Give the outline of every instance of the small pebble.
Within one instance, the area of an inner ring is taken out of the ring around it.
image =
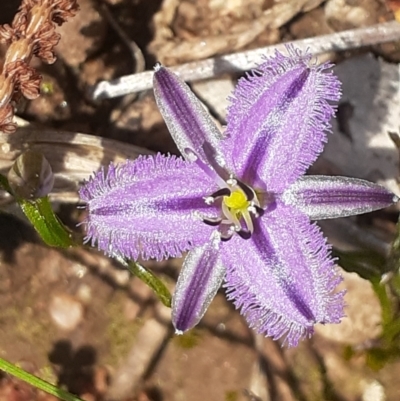
[[[366,383],[362,396],[362,401],[385,401],[386,399],[385,390],[383,386],[377,381],[375,380],[371,382],[367,384]]]
[[[76,328],[82,320],[83,316],[83,307],[81,303],[71,296],[66,294],[59,294],[54,296],[51,300],[49,308],[50,315],[54,323],[61,329],[70,331]]]

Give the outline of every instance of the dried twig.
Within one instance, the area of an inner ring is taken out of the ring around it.
[[[312,54],[318,54],[331,51],[341,51],[364,46],[393,41],[400,39],[400,24],[394,21],[368,27],[356,29],[290,42],[302,50],[309,49]],[[188,63],[172,68],[184,81],[192,81],[214,77],[223,73],[242,72],[256,67],[262,57],[270,55],[276,50],[285,51],[285,43],[261,48],[207,59]],[[138,92],[152,88],[153,71],[147,71],[142,73],[124,76],[112,81],[102,81],[93,88],[91,96],[94,100],[117,97],[130,93]]]
[[[0,131],[11,133],[16,130],[16,125],[13,121],[14,109],[14,104],[21,94],[28,99],[33,99],[39,96],[39,88],[41,77],[29,64],[33,54],[51,65],[56,60],[53,50],[60,37],[55,31],[56,24],[60,25],[75,14],[78,9],[77,0],[23,0],[18,12],[15,16],[11,25],[6,24],[0,27],[0,42],[9,45],[6,53],[5,60],[0,76]]]

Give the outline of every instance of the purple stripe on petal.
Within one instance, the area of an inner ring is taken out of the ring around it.
[[[311,60],[311,55],[304,55],[292,48],[288,48],[289,57],[283,55],[278,52],[245,78],[240,80],[234,92],[228,112],[227,138],[224,142],[226,157],[239,178],[244,179],[250,184],[272,192],[281,192],[294,182],[320,154],[327,136],[324,131],[330,128],[329,122],[334,114],[335,108],[329,102],[337,102],[340,96],[340,83],[332,73],[327,71],[331,66],[327,64],[316,66]]]
[[[304,176],[298,180],[287,190],[282,194],[281,199],[285,204],[292,205],[302,211],[311,219],[316,220],[342,217],[369,212],[389,206],[398,201],[398,197],[382,186],[360,179],[344,177],[324,176]]]
[[[220,150],[220,141],[223,136],[207,111],[188,86],[175,74],[163,66],[158,65],[155,69],[154,78],[154,91],[156,102],[170,132],[178,148],[184,157],[190,161],[194,161],[197,156],[203,161],[217,170],[225,166],[224,157]]]
[[[116,253],[134,259],[139,257],[160,259],[172,256],[180,256],[182,252],[207,242],[214,228],[203,223],[199,213],[212,217],[220,215],[215,207],[206,205],[203,198],[217,189],[212,180],[207,176],[194,164],[186,162],[182,158],[157,156],[144,156],[117,166],[110,165],[107,170],[99,170],[80,190],[80,198],[87,203],[88,216],[85,222],[87,229],[87,240],[107,253]]]
[[[220,236],[216,231],[209,242],[201,247],[198,247],[190,251],[186,258],[179,276],[172,302],[172,320],[177,333],[181,333],[194,327],[202,318],[221,285],[225,275],[225,270],[220,260],[219,256]]]
[[[251,327],[261,333],[274,339],[283,338],[289,346],[296,346],[301,338],[308,337],[313,333],[313,326],[317,323],[338,323],[343,315],[343,293],[333,293],[340,280],[329,253],[329,248],[318,227],[310,223],[306,216],[292,207],[278,204],[276,208],[256,221],[254,234],[250,240],[244,241],[236,236],[224,245],[221,251],[222,262],[226,268],[226,283],[228,298],[234,301],[235,306],[240,309]]]

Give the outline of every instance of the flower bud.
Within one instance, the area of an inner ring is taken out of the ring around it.
[[[9,184],[15,196],[25,199],[33,199],[46,196],[52,189],[54,184],[54,175],[51,167],[48,161],[40,152],[29,150],[20,155],[15,161],[8,174],[8,178]]]

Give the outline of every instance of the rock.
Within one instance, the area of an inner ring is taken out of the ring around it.
[[[49,309],[50,315],[54,323],[61,329],[70,331],[76,328],[82,320],[83,316],[83,308],[82,304],[73,297],[67,294],[58,294],[53,296],[50,302]]]
[[[301,39],[320,35],[329,34],[333,32],[333,30],[326,21],[326,17],[323,8],[318,8],[306,13],[305,13],[298,18],[291,24],[289,29],[291,34],[295,39]]]
[[[373,381],[368,383],[365,383],[365,387],[362,396],[362,401],[386,401],[385,390],[381,383],[380,383],[376,380]]]
[[[399,157],[398,152],[387,132],[398,132],[400,124],[398,87],[399,75],[398,66],[377,59],[370,55],[365,55],[347,60],[336,67],[335,72],[342,83],[342,96],[339,103],[337,118],[332,121],[334,135],[329,135],[327,144],[323,153],[323,157],[335,165],[346,175],[366,179],[384,184],[395,193],[398,193],[398,186],[397,182]]]
[[[341,324],[316,325],[316,333],[328,339],[341,343],[353,345],[359,345],[370,341],[377,338],[381,332],[381,308],[378,299],[373,290],[370,282],[361,278],[356,273],[351,273],[343,272],[344,281],[339,285],[338,291],[346,289],[345,301],[346,303],[345,312],[346,316],[342,320]]]
[[[384,10],[384,7],[375,0],[355,0],[351,1],[343,0],[329,0],[325,7],[325,15],[328,22],[335,30],[342,30],[355,28],[365,26],[372,25],[379,22],[379,17]]]

